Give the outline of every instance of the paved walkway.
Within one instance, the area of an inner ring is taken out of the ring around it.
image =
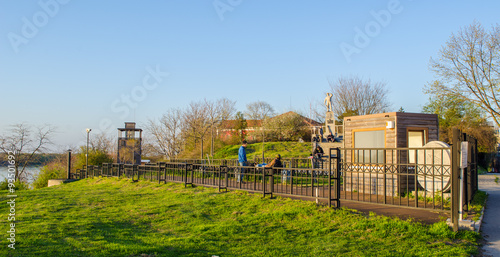
[[[481,228],[481,233],[485,241],[485,243],[482,248],[482,252],[483,256],[487,256],[500,257],[500,217],[499,219],[500,211],[500,181],[496,184],[495,179],[497,177],[500,179],[500,174],[488,174],[486,175],[479,175],[479,189],[485,191],[489,194],[484,214],[483,221]]]

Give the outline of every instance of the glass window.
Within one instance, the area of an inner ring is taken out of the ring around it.
[[[385,130],[376,130],[372,131],[360,131],[354,132],[354,147],[357,148],[355,151],[355,158],[358,162],[365,163],[384,163],[384,159],[383,150],[375,150],[372,148],[385,148]],[[364,149],[359,149],[360,148],[366,148]]]

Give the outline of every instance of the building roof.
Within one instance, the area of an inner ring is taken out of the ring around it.
[[[350,116],[344,117],[344,121],[349,120],[361,120],[373,118],[388,117],[396,117],[419,118],[423,118],[421,117],[429,118],[433,118],[438,119],[437,114],[417,113],[397,112],[389,112],[385,113],[381,113],[364,115]]]
[[[295,112],[291,111],[284,113],[279,115],[272,118],[271,119],[275,118],[288,116],[291,115],[297,115],[301,118],[302,118],[305,123],[310,126],[321,126],[324,124],[319,122],[303,116]]]
[[[232,128],[236,126],[238,121],[239,120],[227,120],[223,121],[221,126],[224,128]],[[262,123],[262,121],[260,120],[246,120],[247,126],[247,127],[251,128],[252,127],[260,127]]]

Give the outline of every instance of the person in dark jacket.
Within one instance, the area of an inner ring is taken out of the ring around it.
[[[327,137],[327,142],[334,142],[334,137],[332,133],[330,133]]]
[[[317,145],[313,152],[313,157],[316,158],[321,158],[323,156],[324,152],[322,148],[318,145]]]
[[[269,163],[264,167],[283,167],[283,165],[281,161],[281,157],[278,153],[275,158]]]
[[[321,159],[324,153],[323,149],[318,145],[317,145],[313,152],[313,168],[320,168],[320,165]]]

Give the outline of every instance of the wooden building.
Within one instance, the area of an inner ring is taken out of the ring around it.
[[[344,148],[393,148],[420,147],[431,141],[435,141],[439,139],[439,131],[438,116],[434,114],[410,113],[393,112],[368,115],[344,117]]]
[[[118,128],[118,142],[117,157],[118,163],[134,164],[141,165],[142,145],[142,129],[136,127],[136,122],[125,122],[125,128]]]
[[[346,180],[346,191],[355,191],[373,194],[378,194],[385,190],[390,195],[395,195],[402,192],[410,192],[415,190],[415,176],[416,160],[418,156],[418,148],[431,141],[437,141],[439,137],[438,115],[432,114],[391,112],[378,114],[346,117],[344,119],[344,127],[343,148],[346,149],[342,158],[345,163],[354,163],[353,168],[345,174]],[[398,169],[391,171],[409,175],[392,176],[388,171],[394,167]]]

